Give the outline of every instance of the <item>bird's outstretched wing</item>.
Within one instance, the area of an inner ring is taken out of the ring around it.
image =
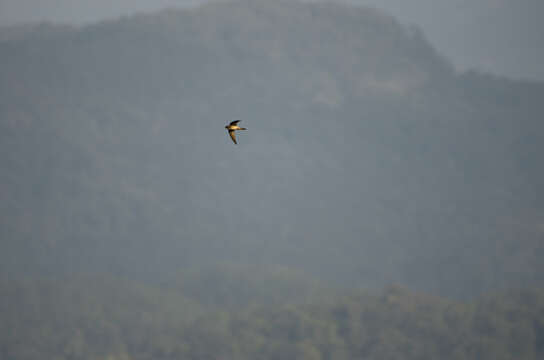
[[[235,136],[235,132],[234,130],[230,130],[229,133],[230,136],[234,143],[237,144],[236,138]]]
[[[237,123],[241,121],[242,120],[236,120],[232,121],[229,125],[230,126],[236,125]]]

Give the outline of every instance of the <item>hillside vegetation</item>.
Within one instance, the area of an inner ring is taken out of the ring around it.
[[[544,357],[544,293],[539,290],[514,291],[481,298],[467,303],[455,302],[410,291],[400,286],[393,286],[377,294],[353,294],[334,298],[329,303],[295,304],[286,299],[283,304],[254,306],[234,311],[225,311],[221,304],[210,307],[199,306],[185,296],[182,289],[143,286],[122,280],[91,277],[71,277],[63,279],[5,280],[0,281],[0,316],[2,323],[0,338],[0,356],[4,359],[20,360],[47,359],[115,360],[200,359],[331,359],[397,359],[494,360],[498,359],[535,360]],[[268,291],[271,287],[265,282],[258,289]]]

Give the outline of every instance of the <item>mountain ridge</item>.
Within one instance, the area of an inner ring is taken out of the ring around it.
[[[369,287],[395,282],[442,294],[457,296],[472,295],[514,284],[542,284],[538,220],[544,208],[538,189],[544,176],[539,162],[543,85],[512,81],[475,73],[459,73],[429,45],[421,32],[406,27],[375,10],[334,4],[249,2],[238,1],[99,23],[32,41],[0,42],[0,109],[2,181],[2,269],[62,272],[94,268],[117,274],[156,277],[195,265],[229,262],[281,265],[302,269],[333,282]],[[234,152],[222,126],[237,117],[249,129]],[[529,212],[537,221],[526,231],[508,226]]]

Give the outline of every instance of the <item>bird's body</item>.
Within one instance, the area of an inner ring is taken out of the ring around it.
[[[241,127],[236,124],[242,120],[234,120],[236,121],[232,121],[230,124],[225,126],[226,130],[227,129],[230,136],[232,140],[236,145],[237,143],[235,135],[235,131],[240,130],[248,130],[245,128]]]

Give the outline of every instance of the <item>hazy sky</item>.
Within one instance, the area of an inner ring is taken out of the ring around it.
[[[544,14],[544,0],[355,0],[351,3],[367,4],[384,9],[396,16],[401,22],[420,26],[439,51],[453,61],[458,68],[475,68],[513,77],[544,80],[544,22],[541,18]],[[169,6],[194,5],[203,0],[0,0],[0,25],[11,25],[23,22],[47,21],[84,23],[131,13],[155,10]]]

